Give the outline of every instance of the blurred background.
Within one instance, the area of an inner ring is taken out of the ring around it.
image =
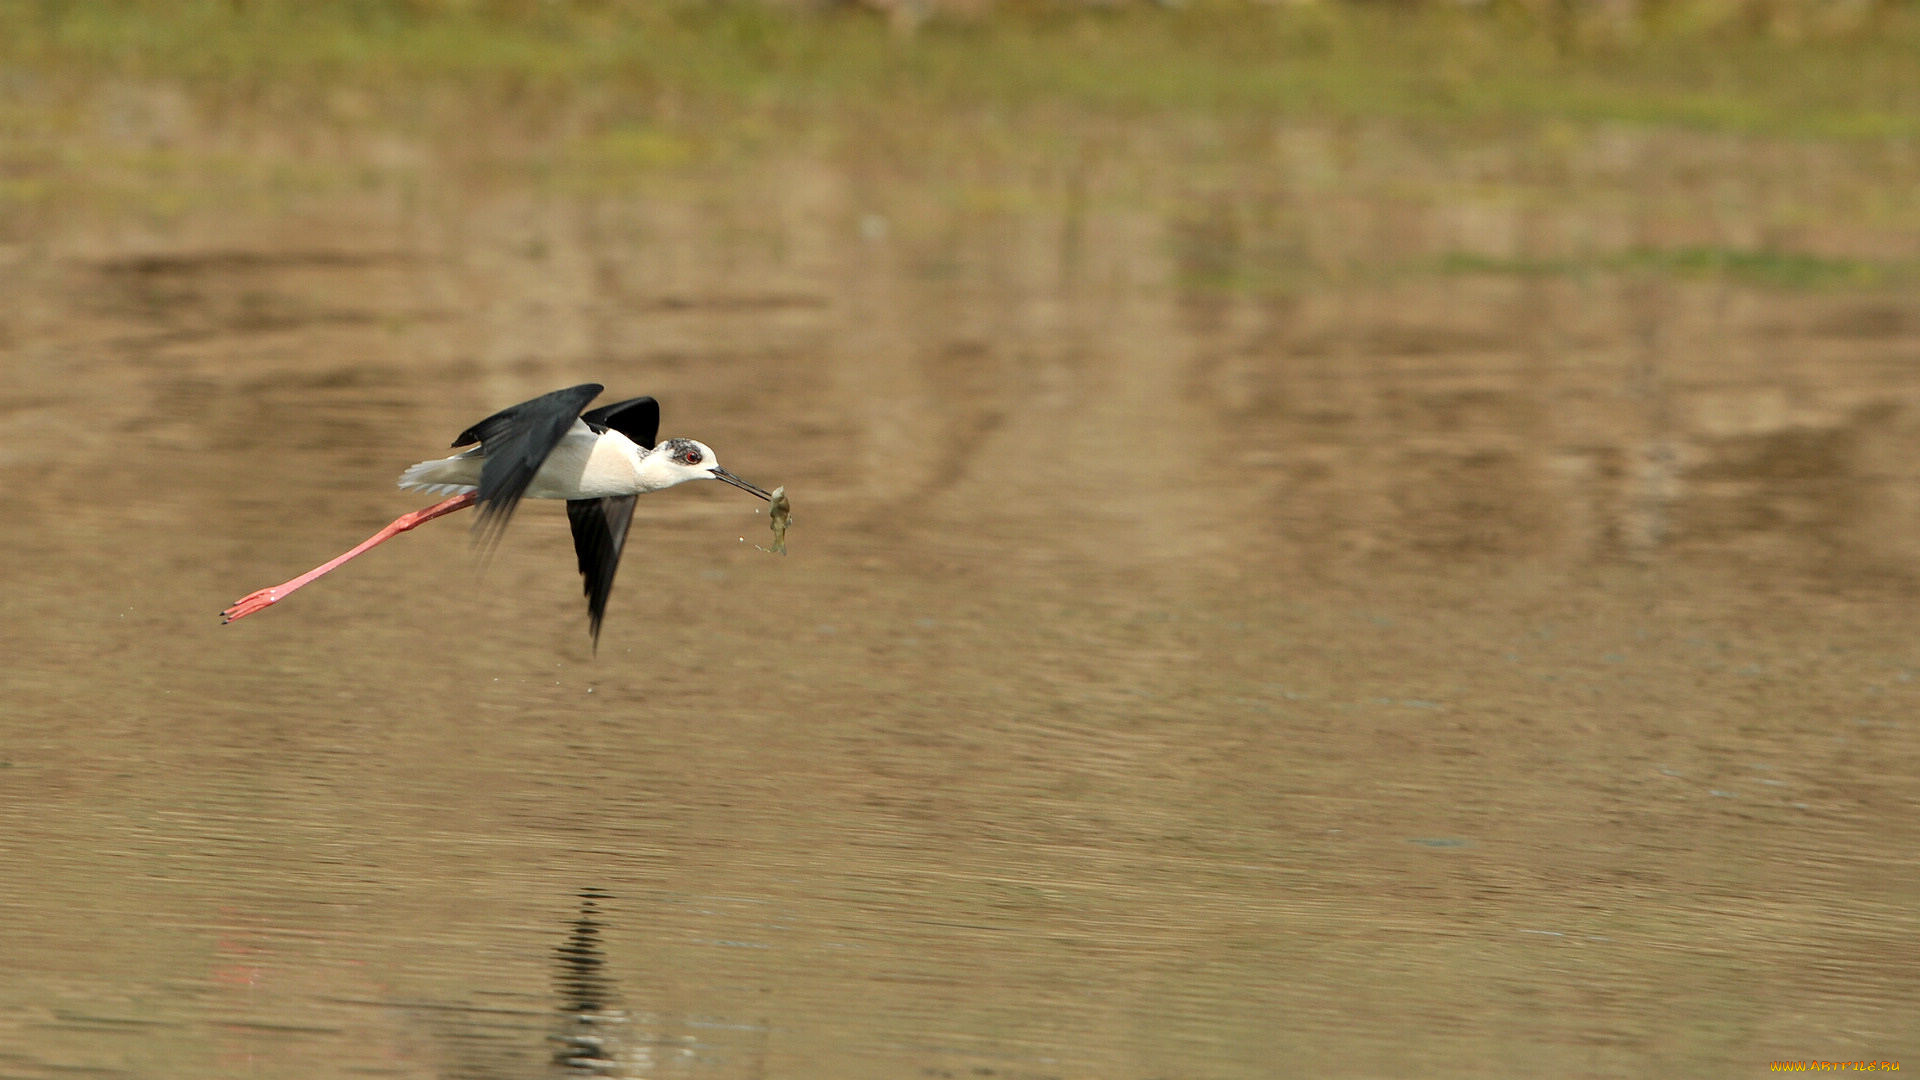
[[[13,2],[0,23],[0,1077],[1107,1077],[1750,1075],[1774,1061],[1920,1058],[1920,781],[1920,624],[1920,10],[1905,0],[757,4],[540,0]],[[422,501],[392,481],[494,409],[584,380],[663,401],[665,434],[702,438],[735,473],[793,497],[790,556],[771,555],[758,504],[716,484],[643,498],[596,656],[562,513],[530,503],[484,570],[458,516],[411,533],[271,610],[223,629],[216,610],[336,553]]]

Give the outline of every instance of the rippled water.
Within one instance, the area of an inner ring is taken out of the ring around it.
[[[290,213],[192,214],[158,227],[100,216],[44,221],[3,253],[11,300],[0,316],[0,1077],[1255,1077],[1297,1075],[1744,1075],[1782,1058],[1896,1059],[1916,1045],[1916,581],[1920,304],[1896,288],[1786,288],[1630,267],[1583,275],[1420,264],[1455,248],[1520,256],[1623,235],[1677,247],[1700,240],[1688,208],[1796,149],[1607,134],[1569,178],[1536,181],[1568,208],[1535,212],[1448,186],[1450,156],[1390,136],[1356,161],[1334,132],[1280,130],[1243,172],[1140,175],[1101,159],[1013,200],[944,200],[866,169],[801,157],[645,195],[455,185],[421,205],[377,191]],[[416,504],[392,478],[493,408],[585,379],[664,401],[665,431],[710,441],[732,471],[794,497],[790,558],[756,552],[767,524],[737,492],[682,488],[644,498],[596,657],[561,513],[529,505],[483,573],[457,517],[410,534],[268,612],[223,629],[221,605],[324,559]]]

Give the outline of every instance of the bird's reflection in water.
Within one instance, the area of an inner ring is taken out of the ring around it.
[[[559,1027],[550,1038],[555,1046],[552,1058],[554,1075],[566,1077],[608,1077],[628,1075],[622,1065],[622,1031],[629,1018],[615,1003],[612,985],[606,972],[606,957],[602,947],[599,903],[607,895],[591,888],[581,891],[579,911],[567,940],[556,949],[556,985],[560,1000]]]

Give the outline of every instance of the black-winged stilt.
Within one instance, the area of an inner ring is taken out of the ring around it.
[[[484,549],[495,544],[522,497],[565,499],[589,608],[590,626],[595,646],[637,496],[696,479],[716,478],[766,500],[770,494],[721,468],[709,446],[683,437],[655,442],[661,410],[652,396],[630,399],[581,413],[581,409],[604,389],[598,384],[584,384],[556,391],[500,411],[463,431],[452,446],[478,445],[451,457],[417,463],[405,470],[398,481],[401,488],[451,496],[438,504],[401,516],[351,550],[287,582],[253,592],[220,612],[225,624],[265,608],[396,535],[470,505],[480,505],[475,538]]]

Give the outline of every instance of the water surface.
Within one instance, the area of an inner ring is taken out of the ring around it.
[[[1693,271],[1687,251],[1746,248],[1737,222],[1698,209],[1811,204],[1806,243],[1875,266],[1881,240],[1817,224],[1844,185],[1809,167],[1820,147],[1603,129],[1549,170],[1499,140],[1441,147],[1389,125],[1356,133],[1294,121],[1257,132],[1110,132],[1068,172],[1009,164],[937,185],[905,163],[778,151],[745,166],[585,189],[467,171],[415,145],[333,148],[367,170],[357,189],[154,216],[105,204],[12,220],[0,340],[0,1077],[1108,1077],[1741,1075],[1778,1058],[1914,1059],[1917,583],[1920,306],[1898,286]],[[732,470],[795,500],[789,557],[770,556],[754,502],[714,484],[645,497],[595,656],[562,513],[529,504],[484,572],[457,517],[416,531],[267,612],[222,628],[219,607],[341,550],[419,501],[392,488],[396,473],[501,405],[588,379],[664,402],[664,431],[709,441]]]

